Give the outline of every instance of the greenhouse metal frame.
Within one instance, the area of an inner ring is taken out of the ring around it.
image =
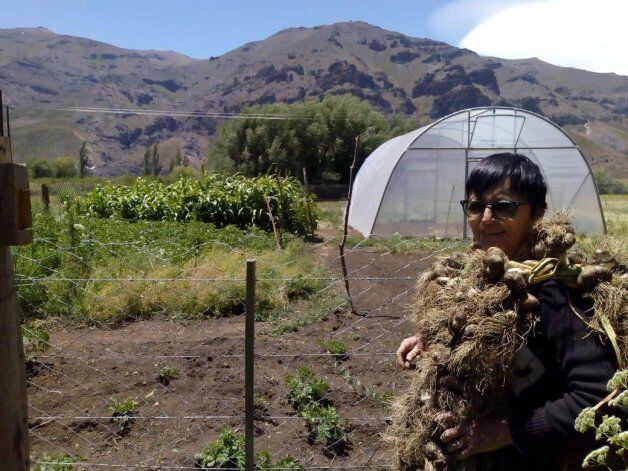
[[[366,236],[433,236],[443,238],[466,238],[468,234],[467,222],[458,201],[465,198],[464,185],[471,169],[486,156],[500,152],[512,152],[526,155],[539,166],[548,185],[548,210],[563,210],[572,213],[576,230],[581,233],[606,233],[606,226],[596,185],[589,165],[576,143],[557,125],[541,115],[523,109],[507,107],[482,107],[462,110],[444,117],[431,124],[385,142],[366,159],[354,181],[352,202],[349,211],[349,224]]]

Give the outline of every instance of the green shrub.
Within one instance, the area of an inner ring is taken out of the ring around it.
[[[54,176],[57,178],[61,178],[74,177],[78,175],[76,164],[76,159],[72,157],[58,157],[52,162],[52,166],[54,171]]]
[[[314,372],[308,366],[298,367],[296,374],[286,376],[286,383],[288,390],[287,397],[289,402],[299,411],[303,410],[313,402],[318,402],[322,400],[329,389],[329,385],[323,380],[316,377]]]
[[[27,161],[27,166],[29,174],[31,178],[48,178],[54,176],[54,172],[53,167],[51,163],[48,159],[40,158],[33,158]]]
[[[219,227],[233,225],[242,228],[256,226],[271,232],[272,226],[266,203],[267,197],[276,223],[279,228],[282,220],[286,231],[299,235],[309,235],[316,229],[315,206],[305,194],[297,181],[291,178],[277,178],[266,176],[251,178],[236,176],[224,178],[217,175],[210,175],[200,180],[183,178],[169,185],[165,185],[157,181],[138,178],[131,187],[109,185],[96,187],[91,194],[82,199],[81,208],[85,213],[104,218],[140,220],[187,221],[192,219],[213,224]]]

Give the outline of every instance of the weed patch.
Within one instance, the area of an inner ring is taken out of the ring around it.
[[[348,359],[348,353],[347,346],[343,342],[335,340],[327,340],[321,339],[316,342],[319,347],[325,352],[334,355],[334,358],[339,361]]]

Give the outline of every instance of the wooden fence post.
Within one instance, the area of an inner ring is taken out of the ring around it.
[[[49,186],[46,184],[42,184],[41,187],[42,199],[45,209],[49,209],[50,201],[49,190]]]
[[[245,324],[245,469],[248,471],[254,470],[254,368],[255,314],[255,273],[256,261],[252,259],[247,260],[246,283],[246,301]]]
[[[23,225],[30,217],[30,196],[24,192],[24,188],[15,188],[21,175],[23,181],[25,167],[12,165],[10,138],[5,137],[3,128],[0,132],[0,463],[2,471],[27,471],[29,467],[29,451],[25,365],[12,259],[10,246],[28,242],[29,231],[25,231]],[[15,207],[28,208],[28,214],[16,214]],[[0,114],[4,113],[0,91]],[[28,182],[26,178],[26,191]]]

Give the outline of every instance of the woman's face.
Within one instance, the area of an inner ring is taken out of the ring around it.
[[[516,211],[512,217],[504,218],[497,218],[491,207],[486,207],[481,215],[468,217],[468,221],[473,233],[473,239],[483,250],[492,247],[499,247],[510,259],[515,256],[524,240],[529,229],[540,215],[533,215],[531,204],[523,204],[518,206]],[[504,200],[524,203],[524,199],[510,190],[509,180],[505,181],[490,189],[480,197],[474,194],[469,195],[469,200],[477,200],[487,203],[491,203]]]

